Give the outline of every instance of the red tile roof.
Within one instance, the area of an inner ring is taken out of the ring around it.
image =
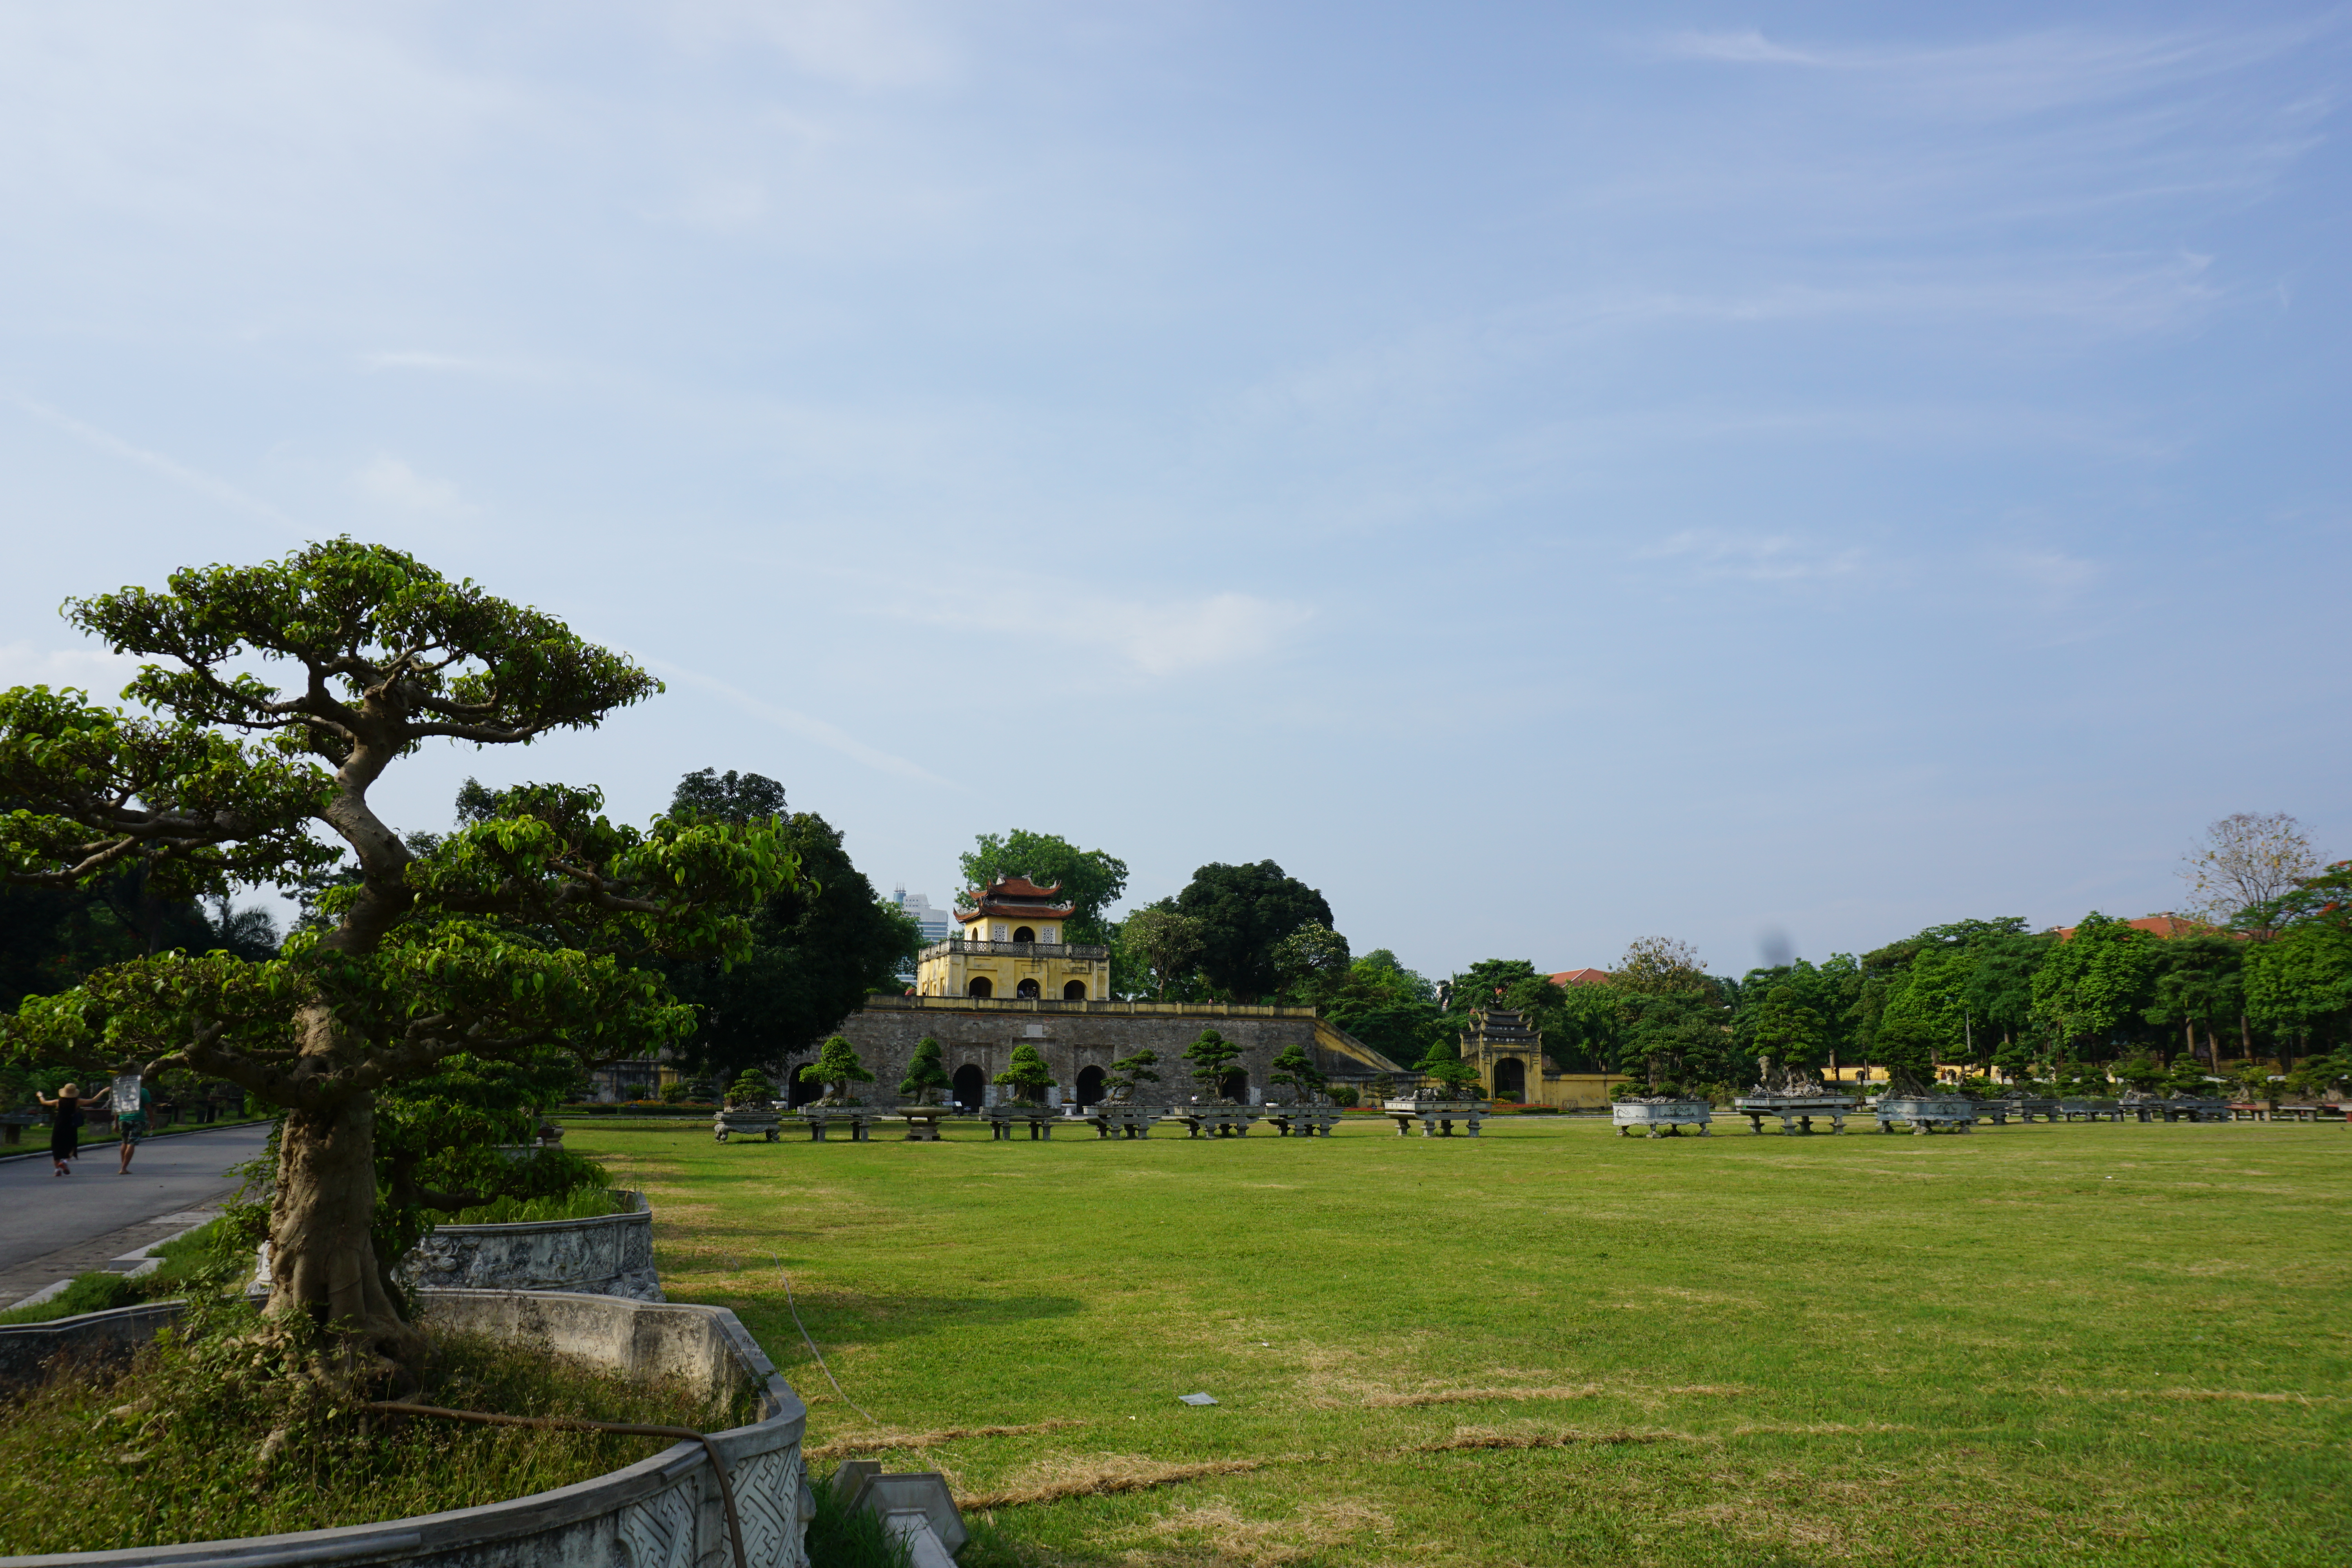
[[[2138,918],[2126,922],[2131,928],[2149,932],[2163,940],[2201,934],[2226,934],[2210,924],[2173,913],[2163,913]],[[2062,941],[2070,941],[2077,927],[2057,928],[2057,933]]]
[[[1574,984],[1601,984],[1609,983],[1609,974],[1605,971],[1588,967],[1554,973],[1549,976],[1550,983],[1563,987]]]
[[[956,911],[957,921],[967,924],[991,914],[1037,919],[1065,920],[1075,912],[1075,904],[1056,904],[1054,896],[1059,891],[1059,883],[1041,887],[1024,876],[1002,879],[972,893],[975,909]]]

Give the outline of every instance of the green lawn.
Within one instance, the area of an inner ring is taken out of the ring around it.
[[[1333,1140],[1243,1140],[992,1143],[968,1125],[941,1143],[713,1144],[707,1131],[572,1128],[568,1142],[651,1194],[664,1285],[673,1298],[735,1308],[810,1405],[813,1454],[939,1470],[1032,1562],[1125,1563],[2341,1563],[2352,1491],[2352,1128],[2308,1125],[2029,1125],[1955,1135],[1620,1140],[1602,1123],[1507,1120],[1477,1141],[1397,1140],[1383,1124],[1348,1123]],[[828,1386],[789,1319],[770,1252],[790,1271],[808,1328],[866,1421]],[[1221,1403],[1191,1409],[1174,1396],[1199,1389]]]

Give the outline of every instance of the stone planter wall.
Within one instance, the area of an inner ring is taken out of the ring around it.
[[[505,1224],[440,1226],[428,1234],[408,1258],[415,1283],[427,1289],[509,1289],[581,1292],[656,1303],[664,1300],[654,1267],[650,1209],[639,1193],[622,1193],[635,1205],[633,1212],[580,1219]]]
[[[374,1524],[122,1551],[0,1558],[13,1568],[271,1568],[396,1563],[412,1568],[733,1568],[724,1510],[707,1453],[699,1443],[681,1442],[641,1462],[572,1486],[506,1502]],[[611,1296],[503,1291],[435,1291],[425,1296],[426,1321],[454,1329],[542,1340],[557,1350],[637,1375],[687,1377],[716,1392],[751,1379],[761,1390],[757,1419],[713,1436],[732,1478],[749,1568],[807,1568],[804,1535],[812,1503],[800,1454],[806,1410],[730,1311],[717,1308],[644,1303]],[[10,1339],[42,1333],[46,1352],[95,1350],[169,1321],[171,1303],[0,1330],[0,1363],[11,1363]]]

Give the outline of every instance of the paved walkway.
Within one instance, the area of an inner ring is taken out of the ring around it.
[[[115,1143],[87,1143],[69,1177],[58,1178],[47,1155],[0,1163],[0,1308],[80,1272],[104,1268],[141,1247],[206,1219],[238,1185],[227,1170],[262,1152],[269,1124],[253,1123],[152,1137],[138,1148],[129,1176],[118,1174]],[[46,1140],[46,1129],[27,1129],[27,1142],[36,1133]]]

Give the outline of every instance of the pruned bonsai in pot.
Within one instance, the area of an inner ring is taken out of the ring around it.
[[[819,1083],[824,1092],[812,1104],[818,1109],[845,1109],[858,1103],[850,1097],[853,1083],[874,1081],[874,1074],[865,1067],[851,1042],[844,1037],[835,1035],[824,1042],[816,1059],[798,1069],[801,1081]]]
[[[1242,1055],[1241,1048],[1225,1040],[1214,1028],[1205,1030],[1182,1054],[1185,1060],[1193,1064],[1191,1077],[1204,1089],[1207,1101],[1221,1104],[1234,1104],[1223,1092],[1223,1086],[1232,1064]]]
[[[1162,1060],[1155,1051],[1144,1049],[1113,1062],[1108,1078],[1110,1102],[1118,1105],[1131,1104],[1136,1088],[1144,1082],[1159,1083],[1161,1077],[1155,1069]]]
[[[1043,1105],[1045,1091],[1056,1082],[1052,1070],[1034,1046],[1023,1043],[1013,1049],[1007,1068],[993,1077],[992,1083],[1013,1090],[1014,1103],[1029,1106]]]
[[[1303,1105],[1322,1105],[1329,1078],[1318,1067],[1309,1047],[1294,1042],[1272,1060],[1269,1080],[1272,1084],[1286,1086],[1293,1091],[1293,1102]]]
[[[945,1069],[942,1047],[936,1038],[926,1037],[919,1040],[909,1061],[908,1073],[898,1086],[899,1096],[911,1100],[918,1107],[929,1108],[940,1105],[940,1094],[952,1084]]]

